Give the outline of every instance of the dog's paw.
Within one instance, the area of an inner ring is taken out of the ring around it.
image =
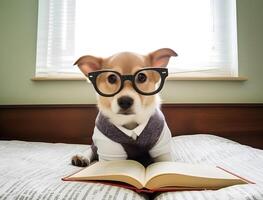
[[[72,157],[71,160],[72,165],[81,167],[85,167],[89,165],[90,163],[89,159],[83,156],[79,155],[76,155]]]

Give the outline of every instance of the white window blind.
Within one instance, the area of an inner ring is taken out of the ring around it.
[[[73,66],[74,61],[80,56],[89,54],[97,56],[106,57],[118,52],[125,51],[131,51],[143,54],[146,54],[159,48],[167,47],[171,48],[177,52],[179,56],[172,59],[168,67],[170,72],[180,76],[238,76],[237,52],[236,11],[236,0],[146,0],[134,0],[130,1],[118,0],[98,0],[94,1],[90,0],[39,0],[37,48],[36,76],[46,76],[71,74],[80,75],[79,69]]]

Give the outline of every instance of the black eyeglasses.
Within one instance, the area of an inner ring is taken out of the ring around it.
[[[87,76],[92,83],[95,89],[101,96],[110,97],[114,96],[122,90],[124,86],[124,81],[128,80],[132,82],[133,87],[139,94],[146,95],[153,95],[159,92],[162,88],[164,84],[165,79],[168,75],[168,68],[144,68],[139,70],[133,75],[121,75],[119,72],[111,70],[101,70],[88,73]]]

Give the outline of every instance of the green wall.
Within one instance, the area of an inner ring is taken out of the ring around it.
[[[76,104],[95,103],[96,99],[92,86],[84,81],[31,81],[30,79],[34,76],[35,66],[36,39],[37,21],[37,0],[0,0],[0,104]],[[164,102],[169,103],[255,103],[263,103],[263,66],[262,62],[263,56],[263,0],[237,0],[238,14],[238,37],[239,59],[239,68],[240,76],[248,77],[248,81],[243,82],[233,81],[167,81],[165,87],[162,92],[162,98]]]

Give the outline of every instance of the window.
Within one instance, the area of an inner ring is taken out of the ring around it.
[[[98,0],[94,1],[90,0],[39,0],[37,48],[36,76],[69,75],[80,75],[79,69],[72,66],[75,60],[80,56],[89,54],[92,55],[106,57],[118,52],[125,51],[133,51],[138,53],[145,54],[160,48],[167,47],[171,48],[177,52],[179,56],[172,59],[169,65],[169,72],[177,76],[238,76],[237,57],[236,7],[236,0],[155,0],[151,1],[145,0],[134,0],[130,1],[116,0]]]

